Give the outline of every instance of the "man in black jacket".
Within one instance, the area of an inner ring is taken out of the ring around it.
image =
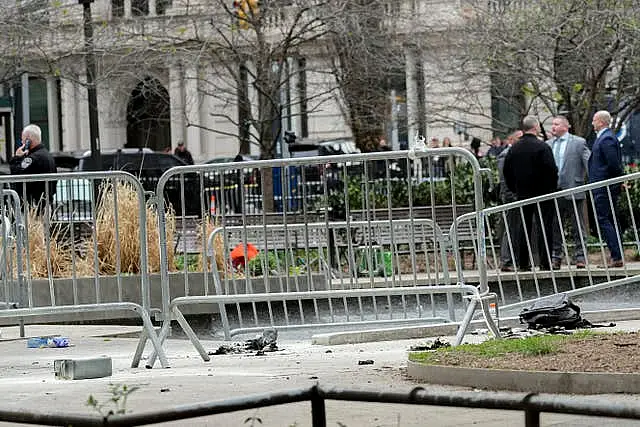
[[[10,170],[12,175],[26,175],[56,173],[55,161],[46,148],[41,143],[41,130],[39,126],[31,124],[24,128],[21,136],[22,142],[21,146],[17,148],[15,155],[10,161]],[[26,194],[26,201],[34,206],[38,204],[39,210],[37,211],[42,212],[42,208],[45,203],[52,203],[56,189],[57,181],[49,181],[49,187],[47,195],[47,184],[43,181],[33,181],[25,184],[25,188],[23,191],[23,184],[19,183],[13,186],[16,190],[21,198]],[[48,200],[44,200],[48,195]]]
[[[503,170],[505,181],[509,190],[515,193],[518,200],[523,200],[553,192],[557,190],[558,172],[551,148],[536,137],[540,132],[540,126],[536,117],[526,116],[522,123],[524,135],[517,143],[513,145],[506,156]],[[554,211],[552,201],[540,203],[541,218],[537,218],[542,226],[538,238],[538,250],[540,265],[543,270],[549,270],[552,244],[552,231]],[[530,270],[529,244],[527,246],[527,235],[531,239],[534,220],[538,215],[537,204],[522,206],[522,213],[524,217],[524,232],[519,233],[519,248],[516,258],[520,270]]]

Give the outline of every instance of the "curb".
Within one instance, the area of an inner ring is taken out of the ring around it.
[[[441,323],[427,325],[376,329],[361,331],[351,331],[312,335],[312,345],[323,345],[328,346],[332,345],[355,344],[370,342],[388,341],[424,338],[442,336],[452,336],[456,335],[459,323]],[[614,321],[635,320],[640,319],[640,308],[583,312],[582,316],[593,323],[600,323]],[[527,327],[519,322],[518,317],[500,318],[500,327]],[[486,325],[483,320],[473,320],[470,325],[470,330],[479,328],[486,329]]]
[[[640,393],[640,374],[623,373],[531,371],[468,368],[421,364],[416,362],[408,361],[407,370],[407,376],[431,384],[437,384],[470,387],[482,389],[501,390],[536,393],[583,394]]]

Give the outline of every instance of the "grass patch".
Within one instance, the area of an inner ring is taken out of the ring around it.
[[[429,364],[436,364],[440,363],[442,358],[459,355],[467,355],[475,357],[488,359],[508,356],[510,354],[519,354],[524,356],[533,357],[557,353],[560,349],[562,344],[569,340],[576,340],[585,339],[596,334],[590,331],[580,331],[570,335],[542,335],[529,337],[521,339],[492,339],[479,344],[465,344],[455,347],[448,347],[440,348],[434,351],[411,352],[409,355],[409,360],[415,362]]]

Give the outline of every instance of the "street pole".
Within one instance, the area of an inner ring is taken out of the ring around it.
[[[95,0],[78,0],[78,3],[83,5],[84,43],[86,51],[85,53],[86,71],[89,111],[90,138],[92,163],[96,170],[102,170],[99,134],[98,117],[97,96],[95,83],[96,69],[94,53],[93,32],[91,9],[91,4]]]

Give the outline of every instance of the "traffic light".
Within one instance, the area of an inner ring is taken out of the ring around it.
[[[259,0],[233,0],[233,7],[235,18],[237,21],[238,28],[243,29],[249,29],[250,27],[257,17],[259,12]]]
[[[258,15],[259,11],[259,0],[245,0],[245,2],[248,7],[249,8],[245,9],[246,11],[250,12],[251,16],[255,19]]]
[[[243,29],[248,29],[249,27],[248,18],[246,12],[246,0],[234,0],[233,3],[234,17],[237,22],[238,28]]]

